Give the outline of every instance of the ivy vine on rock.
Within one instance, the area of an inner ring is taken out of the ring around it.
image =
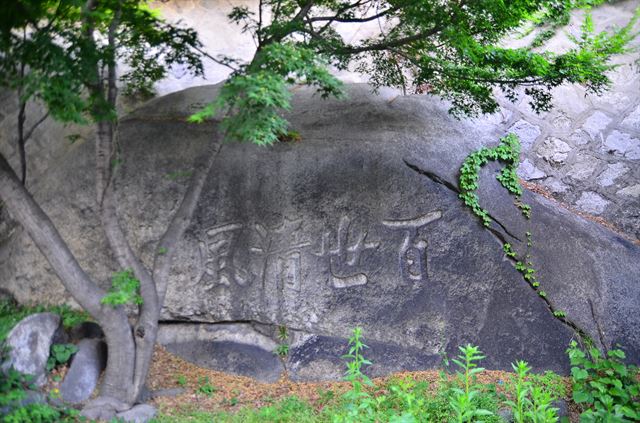
[[[521,211],[525,217],[530,218],[530,206],[520,201],[522,190],[516,172],[519,164],[520,146],[518,137],[513,133],[501,138],[499,146],[491,148],[484,147],[468,156],[461,167],[459,180],[460,190],[459,196],[467,206],[471,208],[474,214],[480,218],[484,226],[490,227],[491,219],[487,211],[480,206],[477,193],[480,168],[490,161],[499,161],[506,164],[496,177],[503,187],[516,197],[516,205]]]
[[[487,210],[480,206],[477,191],[479,187],[479,173],[481,168],[490,161],[501,161],[505,166],[501,169],[496,178],[507,191],[516,197],[514,203],[526,219],[531,219],[531,207],[520,199],[523,191],[516,174],[520,159],[520,143],[518,137],[514,134],[509,134],[500,139],[499,145],[492,148],[484,147],[470,154],[464,161],[461,167],[459,180],[460,192],[459,196],[463,201],[481,221],[485,227],[489,227],[492,219]],[[526,245],[527,251],[525,255],[521,256],[515,251],[510,243],[503,242],[503,252],[510,259],[515,262],[515,269],[522,274],[523,278],[547,305],[554,316],[564,322],[569,323],[564,312],[556,309],[547,298],[547,293],[540,289],[540,283],[537,279],[535,268],[529,251],[533,245],[531,231],[526,231]],[[576,327],[579,332],[582,331]]]

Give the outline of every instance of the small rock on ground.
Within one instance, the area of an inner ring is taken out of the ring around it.
[[[145,423],[152,419],[155,415],[157,411],[155,407],[147,404],[140,404],[133,407],[129,410],[116,414],[116,417],[125,421],[125,422],[140,423]]]
[[[73,404],[81,403],[89,399],[96,386],[101,373],[106,366],[106,345],[101,341],[97,339],[83,339],[78,345],[79,350],[74,356],[69,369],[60,387],[60,392],[62,399],[66,402]]]

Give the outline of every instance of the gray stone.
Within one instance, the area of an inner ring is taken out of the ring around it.
[[[561,113],[553,119],[553,125],[556,130],[563,133],[570,133],[574,125],[573,120],[563,113]]]
[[[583,192],[580,197],[576,203],[576,206],[581,210],[591,214],[598,215],[604,212],[607,206],[611,203],[602,197],[598,194],[594,192]]]
[[[517,171],[518,176],[527,181],[541,179],[545,178],[547,176],[545,172],[535,166],[529,159],[524,159],[520,164]]]
[[[4,372],[11,368],[21,373],[34,376],[34,383],[41,387],[46,381],[45,373],[46,369],[46,363],[50,353],[51,341],[56,331],[60,324],[60,317],[52,313],[37,313],[29,316],[20,321],[10,332],[6,338],[5,345],[9,349],[7,361],[1,365]]]
[[[583,181],[588,179],[595,171],[601,163],[599,159],[590,155],[579,155],[577,159],[570,169],[567,173],[568,176],[576,180]]]
[[[69,343],[70,339],[68,334],[63,325],[60,325],[55,332],[52,338],[51,343],[52,345],[59,344],[64,344]]]
[[[595,107],[617,113],[623,112],[627,106],[628,106],[636,96],[630,97],[626,92],[614,90],[609,90],[600,95],[591,95],[591,100]]]
[[[575,145],[579,146],[583,145],[588,144],[591,139],[591,136],[585,131],[581,129],[576,131],[569,136],[569,141],[570,141]]]
[[[606,139],[603,145],[604,150],[609,153],[616,153],[624,156],[629,159],[635,160],[640,159],[640,139],[634,138],[630,134],[621,132],[615,129]]]
[[[564,350],[576,333],[550,313],[546,305],[505,258],[500,239],[508,240],[519,251],[526,248],[524,233],[531,230],[534,239],[533,256],[545,291],[552,302],[596,341],[599,337],[588,300],[593,299],[607,344],[624,344],[631,361],[640,358],[640,319],[636,300],[639,294],[640,248],[594,223],[582,219],[539,196],[525,191],[523,200],[534,208],[531,221],[524,219],[495,178],[496,167],[483,168],[480,193],[481,202],[501,224],[487,231],[461,202],[455,189],[460,163],[485,140],[495,146],[497,138],[467,122],[452,119],[443,103],[426,96],[393,97],[390,91],[376,98],[365,85],[348,85],[348,100],[321,100],[305,87],[294,90],[292,112],[286,116],[303,140],[261,148],[248,143],[225,144],[207,179],[192,223],[178,247],[161,318],[213,324],[223,336],[173,342],[184,347],[182,354],[215,352],[217,367],[272,377],[280,371],[272,352],[278,340],[262,327],[286,326],[292,334],[286,367],[297,381],[341,377],[344,371],[343,355],[352,328],[362,326],[375,365],[366,370],[372,375],[437,367],[442,351],[455,356],[459,345],[475,343],[486,353],[485,368],[509,369],[513,359],[526,359],[534,369],[551,369],[565,374],[570,367]],[[119,141],[126,160],[119,169],[117,186],[124,227],[135,251],[148,260],[185,186],[164,176],[168,173],[191,168],[215,132],[215,122],[192,126],[183,121],[199,104],[213,100],[217,87],[191,89],[152,101],[119,123]],[[64,231],[79,239],[94,237],[90,255],[80,260],[90,274],[101,275],[99,264],[111,255],[95,246],[106,245],[94,213],[77,213],[92,191],[91,145],[80,145],[35,188],[46,210],[52,210]],[[28,241],[10,242],[11,260],[31,263],[29,270],[17,265],[0,266],[0,279],[21,296],[40,284],[54,284],[37,250],[23,247]]]
[[[502,408],[498,410],[497,414],[504,422],[508,423],[512,423],[514,420],[514,415],[513,411],[509,408]]]
[[[547,161],[553,164],[562,164],[566,161],[568,154],[572,149],[567,143],[555,137],[551,137],[546,139],[542,145],[538,148],[538,152],[539,156],[543,158]]]
[[[98,339],[82,339],[78,345],[78,351],[74,356],[72,360],[71,365],[63,381],[60,386],[60,394],[63,401],[72,404],[79,404],[89,399],[97,385],[98,380],[102,371],[106,366],[107,357],[106,350],[106,344]]]
[[[249,324],[240,323],[238,324],[222,324],[210,325],[182,324],[162,325],[159,331],[158,342],[165,346],[167,350],[201,366],[227,372],[250,377],[267,382],[276,382],[284,370],[282,363],[275,353],[277,345],[272,339],[258,332]]]
[[[640,197],[640,184],[636,184],[632,186],[629,186],[617,192],[619,195],[626,196],[634,197],[635,198]]]
[[[570,188],[570,187],[559,180],[554,178],[550,178],[546,180],[544,184],[550,189],[552,193],[557,194],[559,194],[567,192]]]
[[[568,402],[563,399],[558,399],[552,403],[552,407],[556,408],[557,409],[556,414],[559,418],[565,417],[569,417],[570,416],[569,407],[567,403]]]
[[[602,139],[602,133],[612,120],[611,118],[602,112],[597,111],[587,118],[582,127],[582,129],[588,133],[592,139]]]
[[[507,131],[513,133],[519,137],[522,148],[525,152],[531,149],[536,140],[541,133],[541,131],[539,127],[528,122],[528,121],[521,119],[513,124]]]
[[[617,162],[619,163],[609,164],[605,170],[598,176],[597,181],[598,184],[603,187],[607,187],[613,185],[616,179],[625,174],[629,170],[623,163]]]
[[[622,125],[627,126],[638,131],[640,131],[640,105],[628,114],[622,122]]]
[[[571,85],[564,85],[556,88],[553,92],[554,96],[553,101],[554,108],[562,111],[575,119],[590,108],[591,106],[585,98],[585,90],[575,84]]]
[[[145,423],[149,421],[154,417],[157,412],[156,408],[148,404],[140,404],[133,407],[129,410],[115,414],[117,418],[125,422],[138,423]]]

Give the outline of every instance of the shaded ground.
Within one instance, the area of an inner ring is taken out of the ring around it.
[[[158,345],[155,352],[148,380],[149,388],[153,390],[172,388],[182,388],[185,392],[175,397],[160,397],[152,400],[152,404],[158,407],[160,413],[166,416],[173,416],[196,410],[207,412],[225,411],[232,413],[246,407],[258,408],[270,405],[287,397],[294,396],[320,409],[350,389],[349,382],[335,382],[301,383],[293,382],[284,377],[275,383],[261,383],[249,378],[202,368],[188,362],[168,352]],[[431,371],[403,372],[386,377],[373,379],[376,391],[393,379],[407,379],[419,382],[427,382],[431,392],[435,393],[442,380],[442,373],[436,369]],[[508,372],[487,370],[478,375],[478,382],[484,385],[495,385],[497,392],[503,394],[505,385],[514,374]],[[563,377],[568,399],[571,395],[570,379]],[[572,422],[579,422],[577,410],[570,409]]]

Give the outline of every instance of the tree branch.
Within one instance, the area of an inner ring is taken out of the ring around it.
[[[407,37],[389,40],[375,44],[360,46],[362,47],[346,47],[329,51],[323,51],[323,53],[332,53],[338,55],[351,55],[373,51],[381,51],[388,50],[395,47],[399,47],[428,38],[436,34],[441,30],[440,27],[435,27],[430,30]]]
[[[25,142],[29,140],[38,126],[44,122],[48,117],[49,116],[49,112],[47,111],[40,119],[33,124],[33,125],[25,135],[24,140],[25,138]]]
[[[213,138],[207,150],[204,154],[194,165],[194,172],[186,192],[179,207],[168,226],[160,241],[155,255],[153,269],[153,275],[157,285],[160,306],[164,303],[171,264],[176,252],[177,243],[182,239],[185,231],[190,223],[202,191],[206,178],[210,171],[221,149],[221,142],[222,136],[218,136]]]
[[[378,19],[387,15],[397,10],[397,8],[390,8],[381,12],[366,18],[338,18],[339,14],[332,16],[311,17],[304,20],[305,23],[309,23],[325,21],[335,22],[342,23],[364,23],[372,21]]]
[[[222,66],[224,66],[230,69],[235,72],[237,72],[238,68],[233,67],[233,66],[226,62],[218,59],[212,56],[205,51],[197,47],[193,47],[196,51],[214,62]]]

